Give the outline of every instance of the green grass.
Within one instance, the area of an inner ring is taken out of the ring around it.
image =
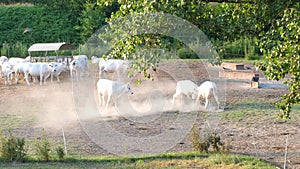
[[[244,169],[253,168],[262,169],[274,169],[277,167],[260,160],[252,157],[234,154],[218,154],[214,153],[206,154],[202,154],[195,152],[187,152],[185,153],[168,153],[156,155],[136,156],[135,157],[129,156],[106,156],[75,158],[77,157],[69,157],[61,162],[53,160],[47,163],[43,163],[39,162],[36,158],[31,158],[25,163],[12,163],[0,162],[0,168],[50,168],[48,169],[56,168],[203,168]]]
[[[252,63],[260,61],[262,59],[255,59],[251,60],[244,58],[234,58],[230,59],[223,59],[222,62],[245,62]]]
[[[279,111],[273,105],[269,103],[271,101],[266,101],[263,99],[241,99],[232,104],[228,110],[224,111],[223,116],[224,119],[231,120],[240,120],[246,118],[253,118],[257,117],[261,118],[261,116],[263,117],[270,116],[274,115],[276,111]]]
[[[229,105],[227,110],[222,113],[222,122],[220,123],[226,124],[229,122],[241,127],[244,126],[254,126],[258,124],[260,122],[266,122],[268,121],[284,123],[290,123],[290,124],[294,123],[298,123],[300,120],[300,105],[297,105],[292,108],[291,119],[288,120],[280,118],[276,115],[280,113],[280,110],[275,107],[275,100],[260,98],[255,99],[245,98],[246,99],[241,99],[234,102]]]
[[[0,124],[1,124],[0,128],[3,130],[7,130],[11,129],[24,127],[23,125],[32,123],[33,121],[34,123],[34,119],[32,118],[25,118],[19,115],[9,114],[0,114]]]

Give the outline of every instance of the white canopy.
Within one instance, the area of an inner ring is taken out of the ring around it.
[[[74,50],[74,48],[71,44],[63,42],[61,43],[39,43],[33,44],[33,45],[29,47],[28,52],[35,51],[50,51],[67,50]]]
[[[55,60],[57,60],[58,56],[58,51],[61,50],[73,50],[75,49],[72,45],[68,43],[63,42],[61,43],[37,43],[30,46],[28,50],[29,55],[31,56],[30,52],[39,51],[46,51],[45,56],[47,56],[47,52],[50,51],[54,51],[56,53]],[[39,56],[39,60],[41,60],[41,56]]]

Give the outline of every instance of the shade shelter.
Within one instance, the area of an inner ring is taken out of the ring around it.
[[[31,52],[38,51],[44,51],[46,52],[45,56],[47,56],[47,52],[50,51],[54,51],[56,54],[56,56],[55,60],[57,60],[58,55],[58,51],[61,50],[75,50],[75,49],[72,45],[68,43],[63,42],[61,43],[37,43],[30,46],[28,50],[29,55],[31,56]]]

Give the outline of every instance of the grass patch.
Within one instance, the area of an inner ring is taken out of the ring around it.
[[[207,154],[203,154],[195,152],[188,152],[184,153],[168,153],[156,155],[138,156],[133,157],[129,156],[109,156],[89,157],[77,158],[73,157],[69,157],[63,160],[63,162],[55,161],[51,161],[47,163],[39,163],[37,159],[33,158],[28,159],[28,162],[24,163],[8,163],[0,162],[0,167],[2,168],[6,167],[29,168],[96,168],[208,168],[239,169],[254,168],[275,169],[276,167],[263,161],[247,156],[232,154],[227,155],[211,153]]]
[[[0,114],[0,119],[1,129],[4,130],[14,129],[16,128],[25,127],[22,125],[26,124],[29,124],[34,122],[34,119],[32,118],[25,118],[21,116],[12,114]]]
[[[262,59],[251,59],[251,60],[244,58],[232,58],[230,59],[222,59],[222,62],[231,62],[236,63],[241,62],[254,63]]]
[[[244,100],[240,100],[234,103],[234,105],[223,113],[223,119],[230,120],[240,120],[252,118],[269,118],[273,116],[276,117],[276,111],[279,111],[275,107],[268,102],[262,99],[263,100],[257,99],[242,99]]]

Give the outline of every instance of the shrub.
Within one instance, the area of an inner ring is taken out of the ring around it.
[[[258,46],[255,44],[255,40],[257,39],[247,37],[243,37],[241,38],[233,41],[217,42],[217,45],[221,46],[223,52],[222,54],[225,59],[240,58],[244,58],[248,60],[258,59],[260,54]]]
[[[6,42],[5,41],[2,45],[1,52],[1,56],[9,56],[9,44]]]
[[[218,146],[222,146],[224,145],[221,141],[220,136],[215,133],[211,133],[209,137],[209,141],[212,146],[213,150],[218,152],[220,151],[220,147]]]
[[[28,50],[26,45],[18,41],[18,42],[14,43],[16,44],[12,44],[6,43],[6,42],[2,44],[1,52],[1,56],[2,55],[9,57],[19,57],[24,58],[29,55],[28,54],[27,50]]]
[[[182,48],[178,50],[178,57],[181,59],[197,59],[199,58],[191,49],[187,48]]]
[[[17,138],[13,136],[11,131],[9,131],[9,136],[7,137],[1,137],[1,156],[4,160],[11,161],[16,161],[21,162],[25,161],[25,158],[27,155],[25,147],[25,139],[23,138]]]
[[[211,132],[207,132],[203,135],[200,134],[200,131],[197,125],[195,123],[192,128],[191,132],[189,136],[191,143],[192,141],[192,146],[195,151],[204,152],[208,152],[211,145],[214,152],[222,152],[226,154],[229,152],[230,144],[229,140],[228,142],[227,140],[226,145],[221,141],[221,137],[216,133]]]
[[[62,147],[60,146],[56,148],[56,150],[57,156],[59,161],[62,161],[64,159],[65,153]]]
[[[36,149],[38,157],[41,161],[49,162],[47,161],[49,161],[51,157],[50,152],[51,151],[50,146],[51,148],[49,140],[46,137],[44,130],[43,129],[43,134],[41,140],[37,142],[36,147],[38,149]]]
[[[189,136],[190,136],[190,139],[192,143],[192,147],[193,147],[195,151],[204,152],[208,152],[209,147],[210,145],[209,140],[202,139],[200,136],[200,131],[197,125],[195,123],[192,128],[191,132]]]

